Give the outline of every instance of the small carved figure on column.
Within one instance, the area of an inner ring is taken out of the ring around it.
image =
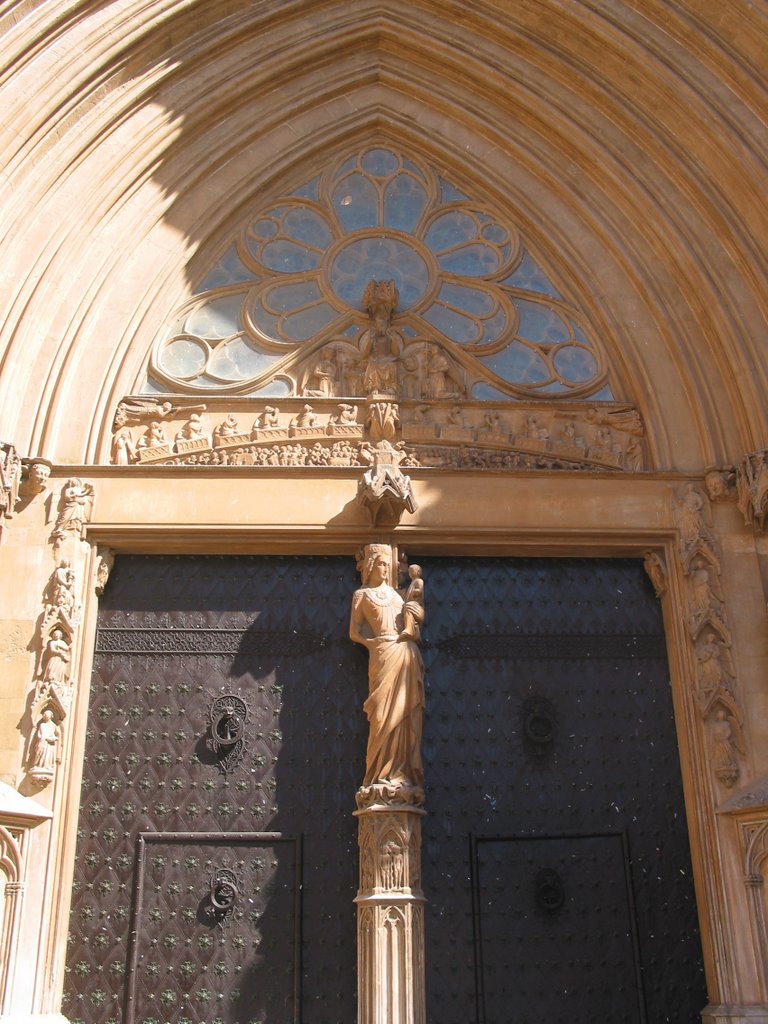
[[[411,582],[406,592],[402,615],[403,621],[403,629],[401,633],[401,638],[412,639],[418,643],[421,635],[421,629],[425,616],[424,593],[424,583],[422,577],[422,571],[420,566],[414,564],[407,567],[407,572]]]
[[[391,550],[388,545],[370,544],[365,547],[358,562],[363,585],[353,596],[350,624],[350,639],[367,647],[369,654],[369,694],[364,706],[369,722],[369,735],[363,788],[377,786],[378,797],[399,802],[423,802],[423,773],[420,749],[424,706],[424,667],[416,641],[403,634],[403,598],[389,583],[391,572]]]
[[[736,750],[744,753],[743,745],[738,724],[733,715],[729,715],[725,708],[719,707],[715,715],[715,720],[712,727],[713,749],[713,761],[715,776],[727,787],[732,787],[738,779],[740,774]]]
[[[53,533],[53,538],[62,538],[69,533],[80,535],[85,524],[89,521],[94,497],[94,489],[92,485],[77,478],[70,478],[63,485],[60,497],[59,512]]]
[[[47,785],[53,778],[56,764],[60,761],[60,749],[61,730],[54,720],[53,711],[48,708],[43,712],[34,735],[29,758],[29,773],[31,778],[41,785]]]
[[[43,660],[42,676],[40,690],[49,690],[53,686],[67,686],[70,657],[70,646],[66,640],[64,632],[60,627],[55,627],[52,632],[44,653]]]
[[[75,587],[76,577],[69,561],[64,559],[52,574],[50,588],[51,602],[54,607],[60,609],[70,621],[74,615],[76,604]]]

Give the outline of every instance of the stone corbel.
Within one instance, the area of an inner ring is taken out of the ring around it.
[[[410,478],[401,471],[400,464],[405,456],[402,444],[394,446],[387,440],[380,440],[374,445],[365,442],[361,448],[361,456],[371,464],[358,483],[357,501],[367,511],[372,526],[397,525],[405,511],[412,513],[418,509]]]

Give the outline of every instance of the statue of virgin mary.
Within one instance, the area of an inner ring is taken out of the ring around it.
[[[359,565],[363,586],[353,595],[350,625],[350,639],[367,647],[369,654],[369,695],[363,706],[369,721],[369,730],[364,787],[380,783],[390,786],[422,788],[423,772],[420,749],[424,706],[424,665],[412,632],[405,632],[402,614],[403,598],[391,585],[391,550],[388,545],[370,544],[365,547]]]

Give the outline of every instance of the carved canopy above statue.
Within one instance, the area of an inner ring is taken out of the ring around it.
[[[145,394],[247,394],[254,397],[363,398],[377,391],[405,400],[468,399],[496,402],[512,398],[612,400],[605,360],[583,317],[564,299],[537,264],[516,227],[487,206],[461,192],[425,163],[380,146],[340,160],[298,190],[254,213],[201,284],[196,295],[174,313],[152,349]]]

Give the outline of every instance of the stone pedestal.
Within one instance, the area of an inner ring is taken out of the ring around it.
[[[357,898],[358,976],[358,1024],[426,1024],[424,977],[424,898],[421,887],[421,817],[425,812],[419,807],[406,804],[373,804],[355,812],[359,822],[360,882]]]

